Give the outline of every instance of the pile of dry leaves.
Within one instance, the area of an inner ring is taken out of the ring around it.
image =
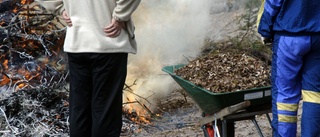
[[[183,67],[175,71],[177,75],[207,90],[213,92],[230,92],[254,88],[259,87],[270,86],[270,64],[261,56],[253,56],[256,55],[264,55],[259,53],[259,51],[252,51],[237,49],[225,49],[223,50],[216,50],[204,56],[198,58],[190,62]]]

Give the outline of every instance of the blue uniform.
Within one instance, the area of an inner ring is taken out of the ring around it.
[[[272,82],[272,107],[273,119],[272,121],[273,135],[277,137],[295,137],[297,133],[297,114],[299,103],[302,97],[303,102],[301,126],[301,137],[320,137],[320,0],[265,0],[264,9],[259,23],[258,32],[264,37],[273,39],[273,50],[271,78]]]
[[[276,32],[280,32],[284,33],[284,32],[296,34],[301,35],[301,34],[320,33],[320,1],[318,0],[266,0],[264,3],[264,11],[261,18],[258,30],[260,34],[264,37],[270,38],[273,37]]]

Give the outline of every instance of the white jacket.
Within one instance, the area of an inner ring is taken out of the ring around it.
[[[67,32],[64,45],[64,51],[72,53],[118,53],[120,52],[125,53],[136,53],[137,49],[136,42],[134,36],[134,26],[132,21],[131,16],[138,6],[141,0],[36,0],[37,2],[49,11],[60,16],[65,9],[71,19],[73,26],[67,28]],[[109,25],[113,17],[121,20],[126,22],[126,29],[122,30],[120,35],[118,37],[112,38],[105,36],[103,28]]]

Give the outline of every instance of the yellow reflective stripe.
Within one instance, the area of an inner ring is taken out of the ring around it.
[[[257,22],[256,23],[258,29],[260,22],[262,14],[264,10],[264,4],[265,2],[266,1],[262,0],[261,5],[258,12],[257,17]]]
[[[292,123],[296,123],[297,121],[297,116],[291,116],[280,114],[278,114],[278,121],[281,122]]]
[[[279,110],[292,111],[297,111],[299,106],[298,104],[293,104],[279,103],[278,101],[277,105],[277,109]]]
[[[319,92],[315,92],[306,90],[302,90],[302,97],[304,102],[308,102],[320,104],[320,94]]]

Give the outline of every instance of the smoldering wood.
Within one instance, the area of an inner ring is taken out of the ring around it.
[[[154,112],[152,112],[151,108],[150,108],[142,102],[144,102],[150,105],[148,106],[155,106],[147,99],[151,97],[156,94],[154,93],[147,97],[144,97],[134,92],[132,88],[131,87],[136,85],[137,80],[135,80],[131,85],[125,84],[123,91],[129,93],[127,94],[132,94],[137,97],[136,99],[132,100],[131,101],[129,97],[126,97],[126,98],[128,102],[123,103],[123,105],[132,104],[137,104],[141,107],[138,107],[146,111],[149,116],[148,118],[150,118],[154,116],[156,116]],[[129,118],[128,119],[134,118],[141,124],[145,122],[140,120],[139,121],[139,117],[143,117],[142,115],[140,116],[136,116],[137,114],[134,109],[137,109],[135,108],[128,108],[124,107],[125,117]],[[130,109],[132,110],[127,110]]]
[[[154,92],[150,95],[148,97],[144,97],[134,92],[131,87],[136,85],[137,80],[135,80],[131,85],[125,84],[124,90],[123,91],[129,92],[129,93],[134,95],[139,98],[139,99],[144,101],[150,105],[154,105],[147,99],[153,96],[154,95],[156,94]],[[142,102],[136,99],[134,100],[136,101],[131,101],[127,96],[127,100],[130,101],[124,104],[138,103],[143,109],[144,109],[152,116],[154,116],[154,114],[144,103],[140,103]]]
[[[68,91],[61,92],[53,91],[62,88],[68,80],[68,73],[66,63],[67,58],[62,49],[65,33],[65,27],[58,17],[47,12],[41,7],[31,0],[6,0],[0,2],[0,78],[1,99],[0,102],[0,136],[68,136],[69,131],[68,120],[69,119],[67,97],[68,99]]]
[[[137,100],[136,100],[139,105],[146,110],[149,114],[149,115],[154,116],[155,115],[146,105],[142,103]]]
[[[124,91],[126,91],[136,96],[141,99],[146,101],[147,103],[152,104],[148,99],[150,97],[154,95],[155,93],[152,94],[148,97],[144,97],[134,92],[132,88],[131,87],[136,85],[137,80],[135,80],[132,85],[125,84],[125,86],[123,90]],[[130,101],[128,98],[127,99]]]
[[[7,135],[24,136],[39,136],[50,135],[48,136],[68,135],[69,131],[68,124],[69,113],[68,112],[68,103],[66,103],[68,98],[66,92],[45,91],[33,90],[24,90],[17,92],[15,92],[9,97],[0,101],[1,108],[0,118],[1,124],[0,128],[2,132],[3,136]]]
[[[17,91],[23,89],[45,89],[58,88],[66,83],[68,73],[66,67],[66,57],[62,50],[65,33],[66,28],[59,18],[47,12],[41,7],[31,0],[21,1],[23,0],[8,0],[0,3],[0,7],[7,7],[5,8],[1,8],[0,17],[0,43],[1,41],[0,49],[1,53],[0,60],[0,68],[2,68],[0,76],[0,87],[5,86],[6,92]]]

